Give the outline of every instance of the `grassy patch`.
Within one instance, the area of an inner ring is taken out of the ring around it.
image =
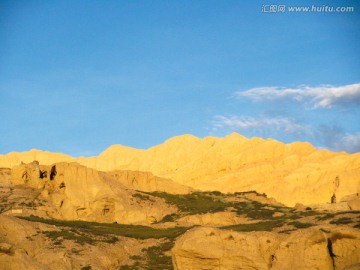
[[[44,219],[39,217],[33,216],[27,217],[17,217],[19,218],[34,222],[39,222],[43,223],[57,226],[74,228],[83,232],[89,233],[95,235],[101,236],[108,235],[115,235],[129,237],[139,239],[158,238],[166,238],[173,239],[182,234],[189,228],[185,227],[177,227],[162,229],[156,229],[151,227],[139,225],[129,225],[110,223],[103,223],[80,221],[67,221],[51,219]]]
[[[146,265],[145,263],[146,268],[144,269],[161,270],[172,270],[173,268],[172,260],[171,256],[165,255],[165,252],[169,251],[173,246],[175,244],[172,242],[166,242],[158,246],[153,246],[143,250],[146,254]]]
[[[295,229],[289,229],[285,230],[279,231],[279,233],[290,234],[292,232],[297,230]]]
[[[336,213],[339,214],[360,214],[360,210],[353,210],[349,211],[343,211]]]
[[[173,222],[177,220],[177,219],[181,217],[181,215],[177,214],[173,213],[175,214],[170,214],[163,217],[164,218],[157,223],[161,223],[168,222]]]
[[[211,192],[193,192],[195,193],[181,195],[169,194],[162,192],[153,192],[148,194],[165,199],[166,202],[177,206],[181,214],[172,214],[164,217],[164,218],[161,222],[173,221],[182,216],[189,214],[193,215],[198,214],[212,213],[225,211],[227,208],[232,207],[236,209],[237,214],[241,215],[245,215],[250,218],[264,220],[273,219],[272,215],[276,212],[275,207],[274,210],[263,208],[269,205],[262,204],[256,201],[236,202],[225,200],[227,198],[236,196],[237,197],[250,193],[258,194],[252,191],[248,192],[239,192],[232,194],[224,194],[217,191]],[[259,196],[265,196],[264,194]]]
[[[264,193],[261,194],[253,190],[249,191],[241,192],[235,192],[234,195],[238,195],[243,196],[249,194],[254,194],[258,196],[261,196],[267,198],[267,195]]]
[[[290,214],[288,218],[292,220],[294,220],[302,218],[303,217],[299,214],[295,213],[291,215]]]
[[[115,243],[120,240],[118,238],[114,236],[115,237],[112,237],[109,239],[104,240],[104,242],[113,244],[114,243]]]
[[[181,212],[193,214],[198,214],[224,211],[227,207],[231,206],[231,202],[226,202],[222,200],[222,196],[219,196],[217,192],[216,193],[208,192],[196,192],[189,194],[180,195],[170,194],[163,192],[153,192],[148,194],[159,197],[165,199],[166,202],[177,206]]]
[[[245,215],[248,217],[252,219],[262,219],[260,220],[269,219],[273,219],[273,215],[276,211],[268,209],[254,209],[256,210],[251,210]]]
[[[331,219],[335,217],[335,214],[331,213],[327,213],[327,214],[317,217],[318,222],[319,221]]]
[[[161,270],[173,270],[172,257],[164,253],[168,252],[173,246],[175,241],[171,240],[158,245],[152,246],[148,248],[145,248],[141,251],[145,254],[142,256],[135,255],[130,257],[130,259],[134,260],[134,263],[130,265],[124,265],[119,268],[121,270],[138,270],[142,269]]]
[[[237,192],[233,194],[224,194],[217,191],[211,192],[196,192],[189,194],[185,194],[181,195],[177,194],[169,194],[162,192],[157,192],[145,193],[150,195],[162,198],[169,204],[175,205],[179,208],[179,213],[167,215],[159,222],[169,222],[174,221],[183,216],[188,215],[222,212],[231,207],[238,215],[242,215],[252,219],[268,221],[271,220],[298,219],[305,216],[318,215],[316,211],[309,210],[305,212],[295,213],[292,208],[281,206],[276,206],[267,204],[263,204],[257,201],[253,201],[247,198],[243,198],[247,201],[239,201],[228,199],[233,197],[242,198],[247,194],[254,194],[258,196],[266,197],[266,195],[257,193],[253,191],[245,192]],[[283,213],[284,215],[277,217],[272,216],[277,212]]]
[[[135,268],[131,265],[124,265],[120,266],[119,270],[136,270],[140,268]]]
[[[344,217],[342,218],[338,218],[340,219],[330,221],[330,224],[347,224],[352,223],[352,219],[348,217]]]
[[[64,230],[60,230],[62,231],[44,231],[43,233],[49,238],[53,240],[54,240],[54,244],[59,245],[62,243],[62,240],[71,240],[76,242],[80,244],[86,244],[84,243],[92,244],[96,241],[95,240],[88,236],[83,234],[77,233],[73,233],[75,232]]]
[[[241,224],[226,226],[220,228],[230,230],[243,232],[258,231],[270,231],[277,227],[280,227],[284,225],[284,221],[282,220],[274,220],[270,221],[267,221],[250,224]]]
[[[307,228],[315,225],[311,223],[306,223],[295,221],[287,223],[290,225],[292,225],[297,228]]]
[[[300,215],[304,217],[311,216],[315,216],[319,215],[319,212],[312,210],[306,210],[305,212],[301,212],[301,213]]]

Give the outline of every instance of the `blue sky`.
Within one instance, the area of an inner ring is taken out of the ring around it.
[[[360,2],[351,0],[263,1],[246,0],[242,1],[128,1],[0,1],[0,153],[37,149],[67,153],[75,156],[96,155],[114,143],[140,148],[149,148],[173,136],[190,133],[199,137],[212,136],[225,136],[234,131],[249,137],[270,137],[287,143],[295,141],[309,141],[317,147],[337,151],[360,152]],[[261,12],[263,5],[286,4],[286,9],[290,6],[354,6],[354,12],[339,13],[311,12]]]

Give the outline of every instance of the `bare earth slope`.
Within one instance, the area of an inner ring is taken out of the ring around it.
[[[205,190],[218,190],[224,192],[255,190],[260,193],[264,193],[287,205],[292,206],[299,202],[306,204],[325,203],[330,201],[331,196],[335,193],[338,199],[351,194],[360,193],[360,153],[350,155],[344,152],[336,153],[325,150],[318,150],[308,143],[297,142],[290,144],[286,144],[270,139],[265,140],[258,138],[248,139],[238,134],[234,133],[224,138],[207,137],[200,139],[191,135],[178,136],[147,150],[142,150],[116,145],[112,146],[96,157],[84,158],[86,157],[75,158],[62,154],[52,153],[35,150],[22,153],[10,153],[6,155],[0,155],[0,167],[10,168],[22,162],[30,162],[36,160],[43,164],[51,164],[62,161],[69,162],[75,161],[90,168],[102,171],[125,170],[150,172],[155,176],[165,178],[196,189]]]

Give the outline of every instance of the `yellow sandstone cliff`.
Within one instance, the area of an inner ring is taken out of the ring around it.
[[[234,133],[224,138],[208,137],[201,139],[191,135],[185,135],[172,138],[161,144],[145,150],[138,149],[117,145],[112,146],[96,157],[86,157],[74,158],[68,155],[32,150],[28,152],[0,155],[0,167],[6,167],[10,168],[23,162],[27,163],[37,160],[41,164],[52,164],[58,162],[77,162],[89,168],[93,168],[102,171],[125,170],[133,171],[150,172],[155,176],[173,180],[178,183],[200,190],[218,190],[224,192],[229,192],[255,190],[260,193],[264,193],[287,205],[292,206],[299,202],[306,204],[325,203],[330,202],[331,196],[335,193],[338,201],[348,195],[360,193],[360,153],[348,154],[344,152],[336,153],[325,150],[318,150],[310,144],[305,142],[298,142],[286,144],[270,139],[265,139],[256,138],[248,139],[238,134]]]

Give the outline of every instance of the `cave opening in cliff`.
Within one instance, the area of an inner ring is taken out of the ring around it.
[[[56,169],[56,165],[55,165],[53,166],[52,166],[50,174],[50,180],[54,180],[55,177],[57,173]]]
[[[40,179],[47,178],[47,171],[43,170],[45,171],[40,170]]]
[[[108,206],[104,206],[103,211],[103,215],[105,215],[110,212],[110,207]]]

